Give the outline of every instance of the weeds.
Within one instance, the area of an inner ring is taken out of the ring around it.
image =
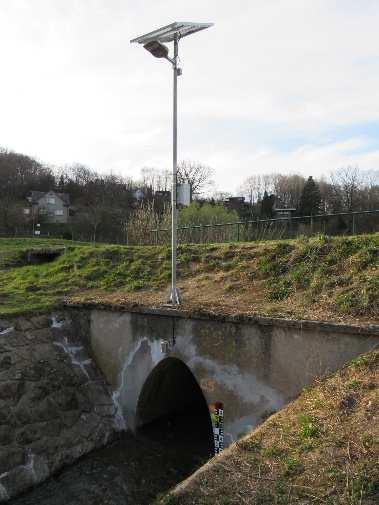
[[[262,450],[262,456],[265,458],[271,458],[280,457],[284,454],[285,450],[279,447],[275,446],[270,446],[272,447],[268,447]]]
[[[296,475],[302,472],[303,470],[303,466],[302,464],[297,458],[293,457],[287,457],[284,462],[285,466],[285,470],[284,475],[288,477]]]
[[[315,417],[304,414],[300,414],[298,418],[299,428],[299,432],[300,438],[304,441],[308,441],[318,437],[320,433],[320,428],[317,420]]]

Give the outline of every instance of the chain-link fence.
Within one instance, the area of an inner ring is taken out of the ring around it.
[[[329,214],[321,214],[310,216],[290,216],[267,219],[255,219],[246,221],[180,226],[178,228],[178,243],[215,243],[282,239],[293,238],[302,235],[308,236],[318,234],[333,236],[340,235],[349,235],[379,232],[379,209],[363,211],[344,212]],[[166,227],[148,230],[148,222],[130,223],[130,228],[125,236],[119,236],[118,244],[134,245],[171,244],[171,229]],[[11,237],[16,238],[31,237],[33,232],[27,233],[20,229],[16,235],[0,234],[0,237],[7,238]],[[58,233],[41,233],[40,238],[71,238]],[[81,236],[78,240],[84,240]],[[108,241],[99,240],[104,243]]]
[[[215,243],[241,241],[270,240],[292,238],[302,235],[310,236],[316,234],[321,234],[333,236],[338,235],[349,235],[379,232],[379,209],[366,211],[344,212],[329,214],[321,214],[310,216],[291,216],[267,219],[259,219],[227,223],[191,225],[178,227],[178,243]],[[150,231],[150,236],[148,240],[150,244],[170,244],[171,228],[157,228]]]

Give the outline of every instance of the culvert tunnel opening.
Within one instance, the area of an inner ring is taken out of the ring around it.
[[[142,389],[137,408],[137,436],[162,443],[170,452],[174,450],[181,452],[184,466],[188,466],[188,470],[194,469],[214,455],[214,444],[212,424],[208,407],[202,391],[196,379],[189,368],[180,360],[176,358],[166,358],[158,364],[148,377]]]

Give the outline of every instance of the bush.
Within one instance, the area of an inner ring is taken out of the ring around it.
[[[227,209],[222,205],[212,205],[208,203],[200,206],[198,203],[194,202],[190,205],[180,210],[178,222],[180,226],[197,225],[206,224],[225,223],[239,221],[239,217],[236,211]]]

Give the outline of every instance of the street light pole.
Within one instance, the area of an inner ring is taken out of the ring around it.
[[[174,305],[180,305],[180,296],[176,285],[177,251],[177,88],[178,66],[178,49],[179,37],[177,33],[174,38],[173,76],[173,158],[172,181],[172,192],[171,196],[172,214],[172,223],[171,246],[172,251],[171,258],[171,288],[168,302]]]
[[[136,43],[143,44],[145,49],[149,51],[154,57],[166,59],[171,62],[173,69],[173,161],[172,174],[171,211],[172,215],[171,224],[172,228],[171,233],[171,285],[168,302],[173,305],[180,305],[181,301],[179,292],[176,285],[177,273],[177,79],[182,70],[178,68],[178,51],[179,39],[207,28],[214,25],[211,23],[198,23],[176,22],[163,27],[131,40],[132,43]],[[174,54],[172,59],[168,55],[168,48],[161,42],[170,42],[174,41]]]

